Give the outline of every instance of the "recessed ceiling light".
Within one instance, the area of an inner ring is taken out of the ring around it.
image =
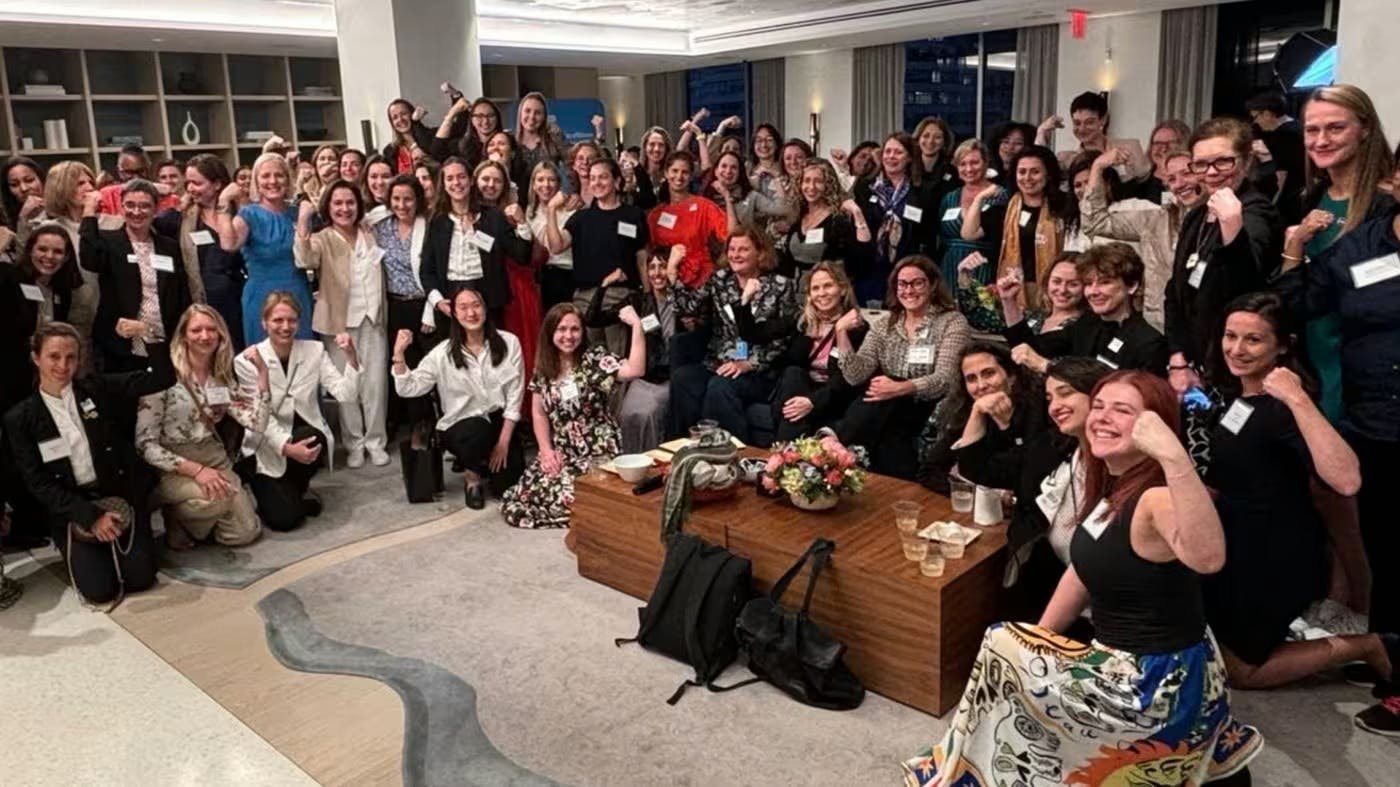
[[[150,40],[154,43],[160,43],[164,41],[164,39],[159,37],[155,37]]]

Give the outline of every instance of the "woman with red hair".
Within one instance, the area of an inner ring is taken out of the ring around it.
[[[1024,772],[1055,774],[1066,784],[1098,784],[1129,771],[1155,784],[1200,784],[1229,777],[1243,770],[1264,743],[1256,730],[1231,719],[1224,661],[1206,626],[1199,575],[1218,572],[1225,562],[1225,537],[1211,497],[1176,435],[1178,404],[1168,383],[1142,370],[1111,373],[1095,387],[1086,427],[1085,497],[1071,545],[1071,562],[1038,625],[1009,622],[989,627],[957,714],[939,745],[904,763],[909,785],[954,784],[966,773],[988,783],[1018,780]],[[1093,608],[1094,642],[1079,643],[1061,634],[1087,606]]]

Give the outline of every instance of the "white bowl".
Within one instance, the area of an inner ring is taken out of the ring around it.
[[[624,454],[616,457],[613,461],[614,467],[622,479],[630,483],[637,483],[645,479],[648,471],[654,464],[653,458],[644,454]]]

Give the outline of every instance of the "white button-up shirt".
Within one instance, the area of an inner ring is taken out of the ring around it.
[[[475,229],[470,223],[465,222],[456,215],[451,215],[454,226],[449,252],[448,281],[469,281],[482,278],[484,274],[480,250],[475,241]]]
[[[77,485],[83,486],[97,482],[97,477],[88,440],[82,424],[82,418],[71,384],[57,398],[41,390],[41,397],[58,429],[61,440],[65,443],[68,449],[68,457]]]
[[[374,244],[369,233],[360,232],[351,256],[350,264],[346,328],[353,328],[368,320],[372,324],[383,300],[383,277],[379,264],[384,252]]]
[[[443,431],[463,420],[474,417],[483,417],[500,410],[506,420],[520,421],[524,391],[525,373],[520,343],[513,334],[501,330],[500,335],[506,344],[506,352],[501,364],[493,365],[489,345],[483,351],[480,357],[474,356],[463,347],[463,365],[459,368],[450,357],[451,340],[443,340],[423,358],[415,369],[393,375],[396,390],[399,396],[407,398],[425,395],[436,388],[441,399],[444,414],[437,423],[437,430]]]

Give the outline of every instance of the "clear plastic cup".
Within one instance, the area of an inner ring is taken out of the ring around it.
[[[922,575],[932,577],[940,577],[944,574],[945,568],[945,558],[941,551],[937,549],[928,549],[924,557],[920,560],[919,567]]]
[[[964,556],[966,544],[964,537],[960,532],[956,534],[948,536],[939,541],[939,550],[942,556],[947,559],[960,559]]]
[[[896,527],[902,535],[916,533],[919,526],[919,516],[923,505],[913,501],[899,501],[892,505]]]
[[[950,478],[950,494],[952,510],[959,513],[969,513],[973,511],[975,500],[975,485],[969,482]]]
[[[907,536],[901,535],[901,543],[904,555],[906,559],[914,561],[919,561],[923,560],[929,550],[929,543],[924,539],[915,535],[909,535]]]

